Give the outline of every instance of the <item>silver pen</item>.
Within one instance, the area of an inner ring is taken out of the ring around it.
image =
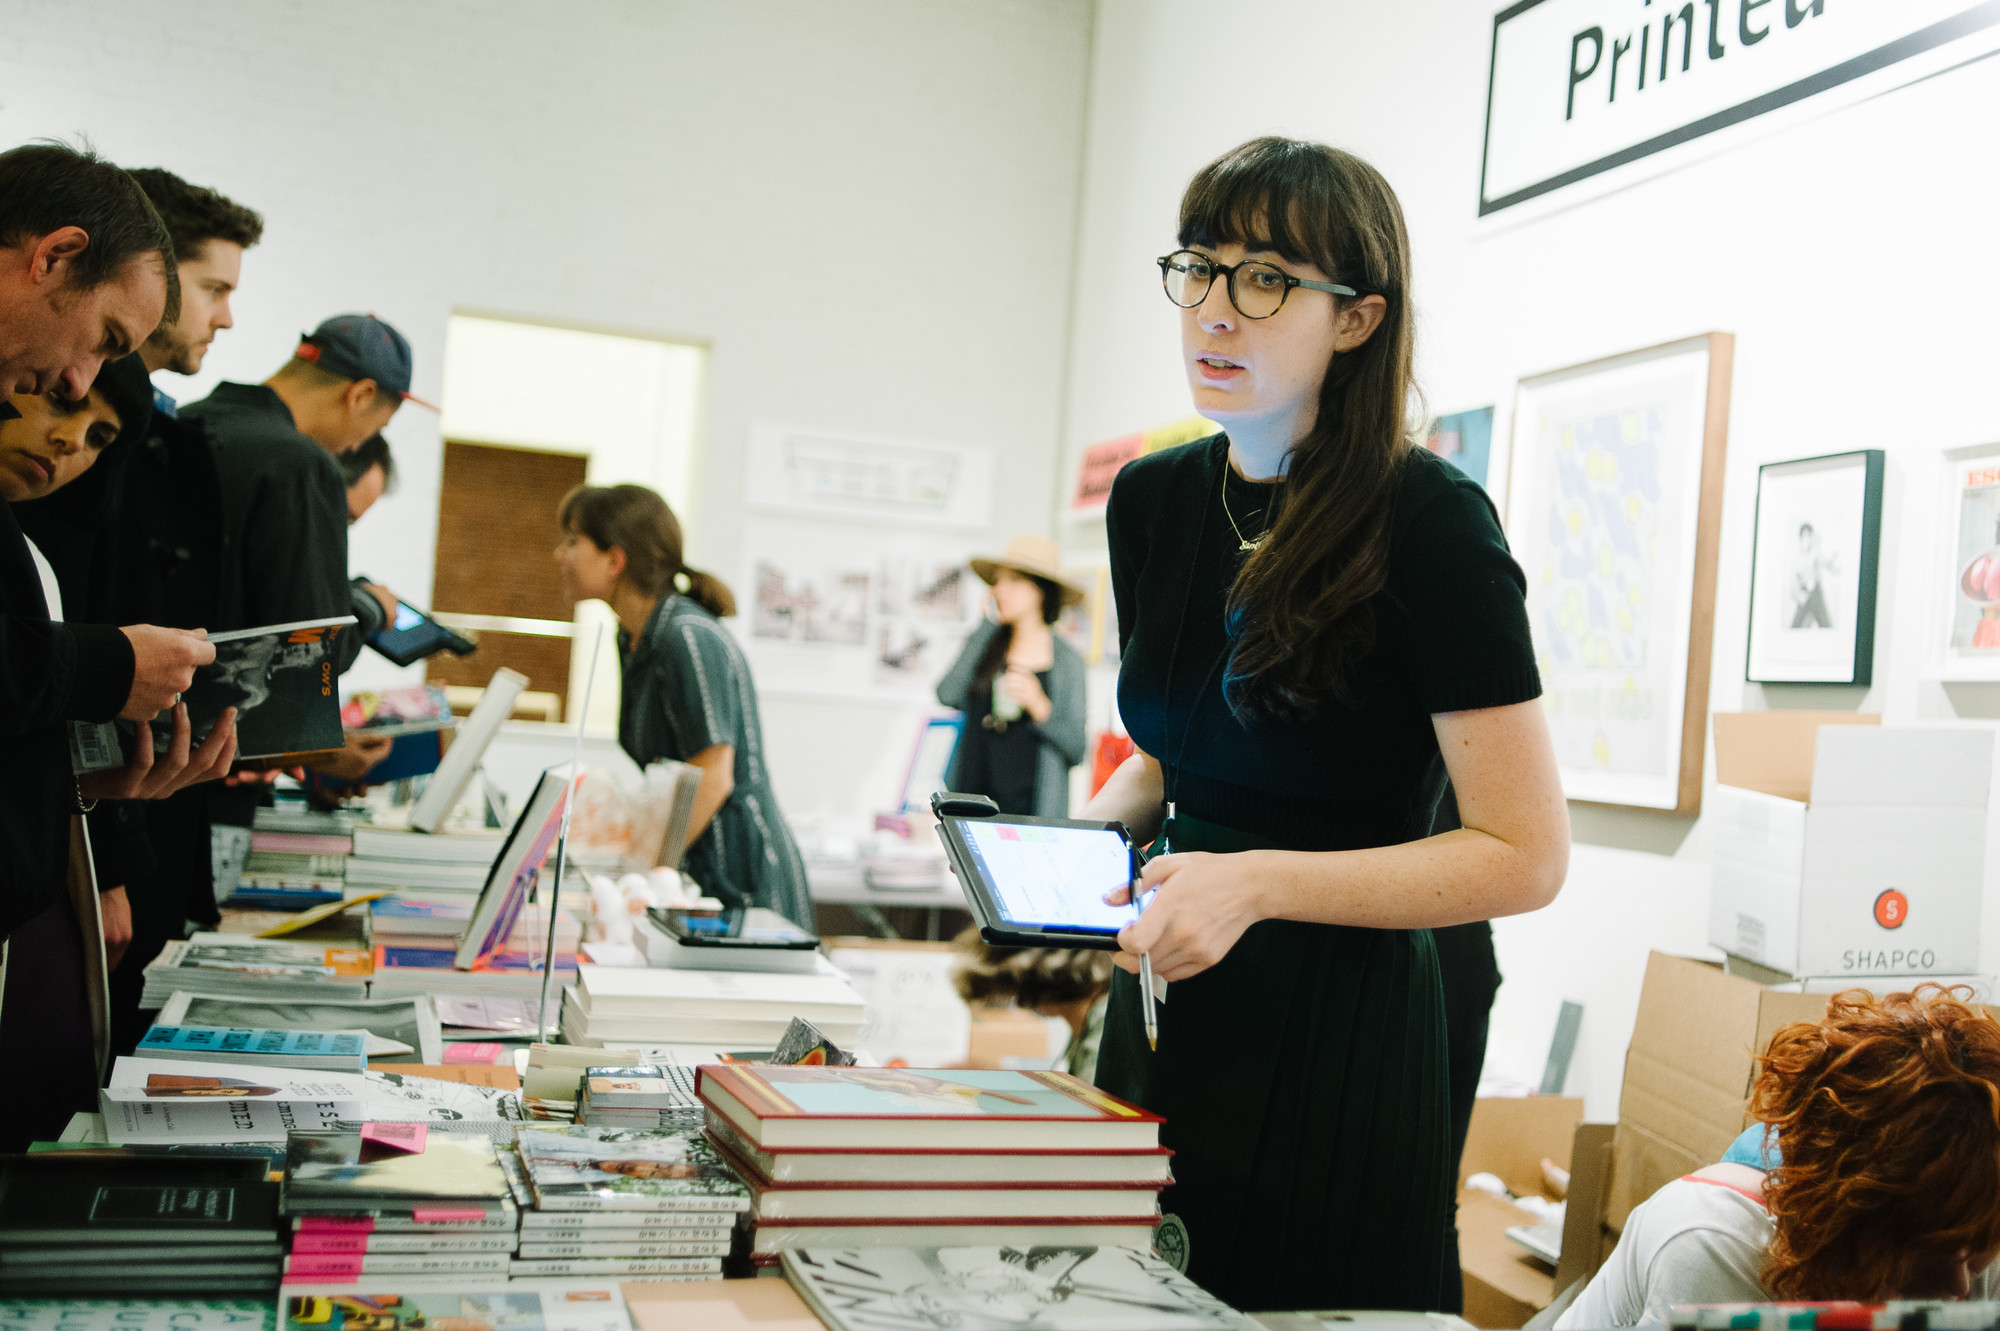
[[[1142,1011],[1144,1028],[1150,1049],[1156,1051],[1158,1038],[1153,969],[1149,952],[1141,954]],[[1130,895],[1136,916],[1144,914],[1140,903],[1140,885],[1141,869],[1138,846],[1130,844],[1131,878]]]

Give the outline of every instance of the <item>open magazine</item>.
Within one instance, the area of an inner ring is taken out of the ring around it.
[[[216,647],[216,660],[196,670],[193,682],[182,698],[188,709],[192,744],[201,744],[227,707],[238,708],[238,758],[250,759],[341,748],[344,741],[339,709],[336,655],[343,634],[351,631],[356,619],[349,616],[260,627],[214,634],[207,639]],[[72,768],[80,772],[123,766],[129,755],[133,729],[127,722],[72,726]],[[172,713],[163,713],[151,723],[155,754],[167,752],[172,736]]]

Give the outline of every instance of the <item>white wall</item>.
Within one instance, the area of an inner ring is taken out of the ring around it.
[[[268,237],[247,259],[236,319],[182,399],[200,395],[218,378],[261,380],[284,360],[299,333],[336,311],[376,311],[412,340],[419,395],[437,394],[447,315],[464,309],[696,340],[712,348],[691,559],[731,577],[739,567],[741,451],[752,416],[1003,448],[992,540],[1018,528],[1048,530],[1089,38],[1088,0],[1005,0],[999,3],[608,0],[558,7],[517,0],[360,0],[334,8],[285,0],[210,0],[199,5],[0,0],[0,142],[83,133],[123,165],[164,165],[264,211]],[[875,800],[854,787],[855,759],[908,746],[903,708],[775,699],[765,712],[781,799],[794,810]],[[354,565],[419,597],[430,592],[441,449],[435,416],[407,407],[390,428],[403,482],[354,532]],[[996,281],[988,257],[1004,249],[1036,257]]]
[[[1447,0],[1381,5],[1349,0],[1249,0],[1221,9],[1184,0],[1103,0],[1095,53],[1067,443],[1070,449],[1174,418],[1187,408],[1175,318],[1150,260],[1171,248],[1179,193],[1194,169],[1245,138],[1271,132],[1326,140],[1370,158],[1400,191],[1415,243],[1421,378],[1437,411],[1508,403],[1516,377],[1717,328],[1738,334],[1711,707],[1866,705],[1893,724],[1999,714],[1989,686],[1944,688],[1919,677],[1934,458],[1939,450],[2000,436],[2000,336],[1991,317],[2000,293],[2000,249],[1992,241],[2000,184],[2000,60],[1981,61],[1527,225],[1478,226],[1477,185],[1493,2]],[[1537,1076],[1560,997],[1586,1003],[1584,1034],[1569,1089],[1587,1091],[1592,1118],[1611,1117],[1645,949],[1700,951],[1708,876],[1699,826],[1663,816],[1577,807],[1577,837],[1628,851],[1578,850],[1563,899],[1551,910],[1497,927],[1501,966],[1509,978],[1495,1016],[1495,1057]],[[1876,447],[1890,457],[1874,689],[1759,689],[1742,683],[1756,466],[1765,461]],[[1988,892],[1986,968],[2000,964],[2000,905]],[[1077,550],[1102,537],[1100,525],[1070,529]]]

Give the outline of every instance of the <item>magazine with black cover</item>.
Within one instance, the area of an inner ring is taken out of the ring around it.
[[[340,639],[357,621],[349,616],[266,626],[213,634],[207,640],[216,647],[216,660],[198,668],[181,701],[187,706],[192,746],[203,742],[226,707],[237,707],[237,758],[251,759],[342,748],[344,741],[340,719],[335,658]],[[71,732],[72,766],[77,773],[122,766],[131,751],[132,725],[121,723],[73,724]],[[166,753],[173,737],[170,710],[152,719],[151,732],[155,754]]]
[[[277,1188],[265,1180],[262,1160],[246,1158],[195,1158],[137,1157],[85,1162],[60,1159],[64,1153],[50,1153],[54,1160],[38,1155],[0,1159],[0,1248],[15,1250],[25,1245],[186,1245],[219,1246],[273,1243],[278,1240]]]
[[[985,941],[1004,946],[1116,949],[1118,932],[1138,917],[1131,905],[1107,905],[1105,894],[1131,883],[1135,867],[1133,847],[1121,824],[1011,815],[966,816],[946,811],[940,816],[937,830]]]

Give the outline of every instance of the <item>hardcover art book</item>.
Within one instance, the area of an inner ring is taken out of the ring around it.
[[[749,1209],[749,1189],[696,1131],[626,1130],[579,1125],[539,1124],[518,1130],[518,1150],[535,1195],[537,1207],[545,1211],[627,1210],[732,1212]]]
[[[1104,1093],[1068,1074],[1049,1071],[922,1070],[881,1068],[733,1064],[701,1067],[697,1090],[706,1105],[760,1148],[796,1147],[934,1149],[1155,1150],[1160,1118]]]
[[[913,1328],[979,1327],[986,1331],[1182,1331],[1252,1328],[1256,1324],[1193,1283],[1166,1261],[1138,1248],[1067,1246],[1026,1247],[795,1249],[783,1254],[784,1272],[798,1293],[832,1331],[909,1331]]]

